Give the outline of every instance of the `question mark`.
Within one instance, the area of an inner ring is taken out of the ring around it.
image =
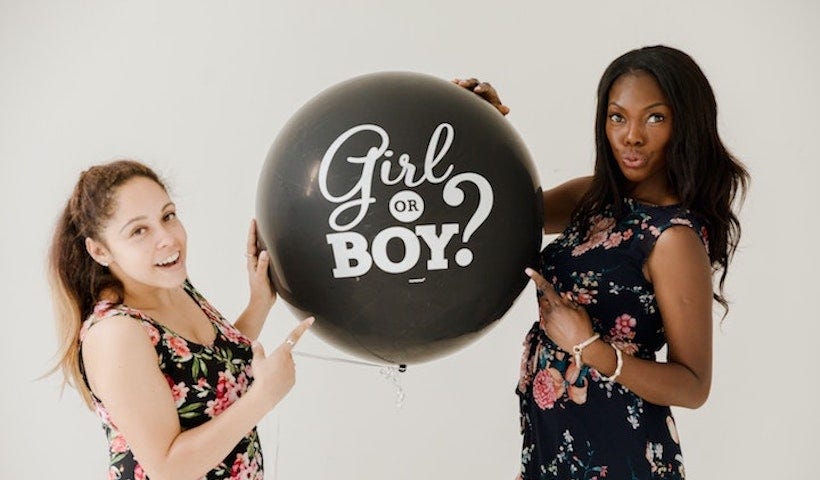
[[[483,223],[488,217],[492,208],[493,202],[493,191],[489,182],[482,176],[478,174],[470,172],[466,172],[454,176],[448,180],[443,189],[443,199],[449,205],[455,207],[461,205],[465,198],[464,191],[457,186],[463,182],[467,181],[475,184],[479,192],[479,203],[475,211],[472,215],[465,228],[462,237],[463,242],[467,243],[472,235]],[[466,247],[457,251],[455,258],[456,263],[460,266],[465,267],[471,263],[473,259],[473,253]]]

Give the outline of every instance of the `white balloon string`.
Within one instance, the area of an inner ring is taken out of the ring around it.
[[[292,354],[298,356],[327,361],[352,364],[356,365],[379,368],[379,372],[386,381],[393,386],[395,390],[396,400],[396,409],[402,408],[405,398],[405,393],[398,374],[406,370],[406,366],[402,365],[398,366],[392,365],[387,365],[335,357],[326,356],[303,352],[293,351]]]

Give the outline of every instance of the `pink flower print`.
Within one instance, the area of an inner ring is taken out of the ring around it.
[[[117,434],[115,438],[111,440],[110,447],[110,451],[117,453],[122,453],[127,451],[128,447],[127,443],[125,439],[121,434]]]
[[[627,229],[627,230],[623,232],[623,241],[627,241],[628,240],[633,236],[633,232],[632,229]]]
[[[634,355],[638,352],[639,348],[635,343],[629,342],[617,341],[613,341],[611,344],[623,352],[622,353],[629,355]]]
[[[108,425],[112,424],[111,419],[109,414],[105,408],[102,404],[95,401],[94,405],[95,407],[95,411],[98,416],[101,420],[103,424]]]
[[[186,341],[180,337],[170,333],[165,333],[163,336],[165,343],[173,352],[173,356],[176,361],[183,362],[190,360],[192,355]]]
[[[553,408],[554,404],[563,394],[565,390],[564,384],[564,380],[559,372],[554,368],[550,367],[540,371],[536,375],[533,381],[533,395],[537,405],[543,410]]]
[[[657,443],[647,442],[645,456],[647,460],[651,466],[651,470],[653,473],[657,471],[660,465],[662,465],[663,447],[662,443]]]
[[[585,288],[577,288],[574,296],[576,304],[583,305],[587,305],[593,303],[593,295],[597,294],[597,290],[591,291]]]
[[[121,474],[120,470],[116,467],[112,465],[109,469],[108,474],[108,480],[118,480],[121,478]]]
[[[112,308],[113,303],[107,300],[103,300],[95,304],[93,311],[93,315],[102,318],[106,312]]]
[[[604,248],[607,249],[616,247],[620,244],[623,239],[623,234],[620,232],[613,232],[603,243]]]
[[[590,220],[593,222],[592,232],[601,232],[610,230],[615,224],[615,219],[609,216],[605,217],[601,215],[597,215]]]
[[[224,323],[219,326],[221,331],[230,342],[237,344],[251,344],[251,341],[245,336],[236,328],[232,325]]]
[[[231,468],[231,478],[239,480],[255,480],[258,475],[259,464],[257,456],[250,460],[248,453],[244,453],[240,454],[237,454],[234,462]]]
[[[660,234],[660,230],[655,226],[653,225],[649,227],[649,231],[653,236],[658,237]]]
[[[689,219],[677,218],[672,218],[670,221],[671,224],[682,225],[688,226],[694,228],[692,223]]]
[[[615,324],[609,331],[610,342],[624,353],[634,355],[638,350],[638,346],[632,342],[635,336],[634,328],[637,324],[637,320],[630,315],[625,313],[616,318]]]
[[[216,388],[216,399],[208,401],[204,412],[212,418],[220,414],[234,402],[238,399],[241,392],[239,384],[230,371],[220,371],[218,382]]]
[[[144,471],[140,464],[136,464],[135,466],[134,473],[134,480],[145,480],[146,478]]]
[[[175,384],[173,380],[170,376],[166,375],[165,378],[169,385],[175,405],[178,409],[185,401],[188,393],[191,389],[183,382]]]
[[[583,254],[592,249],[596,248],[605,242],[608,236],[608,232],[603,231],[592,234],[587,241],[575,247],[572,252],[572,256],[579,256]]]
[[[159,332],[151,323],[146,321],[142,321],[142,324],[145,329],[152,344],[154,347],[158,344],[161,337]]]
[[[621,340],[626,339],[630,340],[634,338],[635,335],[634,328],[637,324],[637,320],[629,314],[625,313],[616,318],[614,326],[610,330],[609,334],[614,339]]]

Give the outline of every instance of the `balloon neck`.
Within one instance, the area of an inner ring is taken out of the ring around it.
[[[402,364],[398,366],[398,371],[403,373],[404,372],[407,370],[407,366],[406,364]]]

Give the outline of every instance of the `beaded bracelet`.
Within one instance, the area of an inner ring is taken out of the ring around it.
[[[582,364],[581,358],[581,354],[584,348],[588,346],[598,339],[600,338],[600,334],[596,334],[584,341],[579,344],[572,347],[572,351],[575,359],[576,365],[580,368]]]
[[[623,355],[621,350],[614,345],[610,343],[609,345],[615,350],[617,362],[615,372],[611,376],[607,377],[603,375],[598,372],[601,377],[601,379],[610,383],[613,383],[617,377],[621,374],[623,366]]]

